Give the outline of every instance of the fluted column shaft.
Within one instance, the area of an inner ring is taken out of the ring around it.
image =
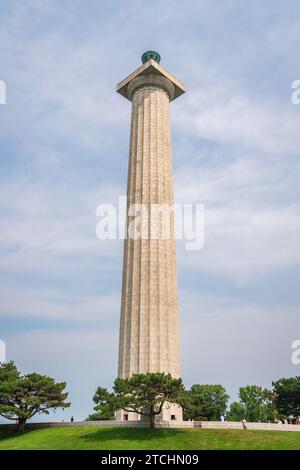
[[[158,239],[151,239],[151,225],[159,224],[160,219],[152,216],[149,220],[148,239],[126,239],[124,245],[122,295],[119,350],[119,361],[118,376],[129,377],[134,373],[153,372],[169,372],[174,377],[180,377],[178,299],[176,269],[176,250],[173,227],[173,217],[171,217],[171,236],[164,240],[160,224],[158,232]],[[150,217],[152,207],[165,204],[172,208],[173,199],[172,160],[169,105],[170,91],[151,80],[144,79],[145,83],[133,90],[127,196],[128,200],[128,208],[134,204],[144,204]],[[127,216],[127,226],[132,220],[132,216]]]

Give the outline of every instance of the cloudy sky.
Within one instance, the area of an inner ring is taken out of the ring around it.
[[[7,85],[7,104],[0,106],[0,339],[6,342],[8,359],[14,360],[23,372],[37,371],[67,381],[73,408],[56,414],[56,419],[85,418],[92,408],[92,396],[97,385],[110,387],[116,375],[122,258],[122,241],[101,241],[96,238],[96,207],[102,203],[114,203],[126,190],[130,111],[130,103],[115,92],[115,84],[140,65],[140,55],[147,49],[157,49],[162,57],[161,64],[187,85],[188,92],[171,104],[176,202],[205,203],[205,244],[201,251],[185,251],[183,243],[178,243],[178,269],[181,323],[182,376],[187,387],[194,383],[222,383],[234,399],[240,386],[252,383],[270,386],[272,379],[300,374],[300,367],[291,363],[291,341],[300,338],[300,163],[300,107],[291,102],[291,83],[300,77],[299,58],[300,18],[299,1],[253,0],[146,1],[46,0],[0,0],[0,77]]]

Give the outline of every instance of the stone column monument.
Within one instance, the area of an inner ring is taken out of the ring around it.
[[[169,103],[185,92],[185,86],[159,65],[160,57],[157,52],[149,51],[142,55],[142,65],[117,85],[117,92],[132,102],[130,143],[127,196],[127,238],[124,245],[122,294],[120,328],[118,377],[130,377],[133,373],[162,372],[170,373],[174,378],[180,377],[179,327],[176,268],[176,250],[174,234],[172,159]],[[162,413],[162,420],[182,419],[182,409],[177,405],[166,405]],[[142,237],[131,236],[130,227],[139,212],[142,225],[147,220],[148,224]],[[140,419],[136,414],[119,411],[116,419]],[[168,235],[164,230],[164,218],[168,217],[171,229]],[[142,211],[138,211],[138,203],[143,205]]]

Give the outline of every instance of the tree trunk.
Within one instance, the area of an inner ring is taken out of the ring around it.
[[[155,417],[154,413],[151,413],[150,416],[150,426],[151,428],[155,428]]]
[[[150,422],[150,426],[151,428],[155,428],[155,411],[154,406],[150,406],[149,414]]]
[[[20,432],[24,432],[25,429],[26,419],[22,418],[24,419],[19,418],[18,423],[18,431]]]

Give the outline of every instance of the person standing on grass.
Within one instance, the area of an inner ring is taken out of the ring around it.
[[[246,419],[242,419],[242,423],[243,429],[247,429],[246,423],[247,423]]]

